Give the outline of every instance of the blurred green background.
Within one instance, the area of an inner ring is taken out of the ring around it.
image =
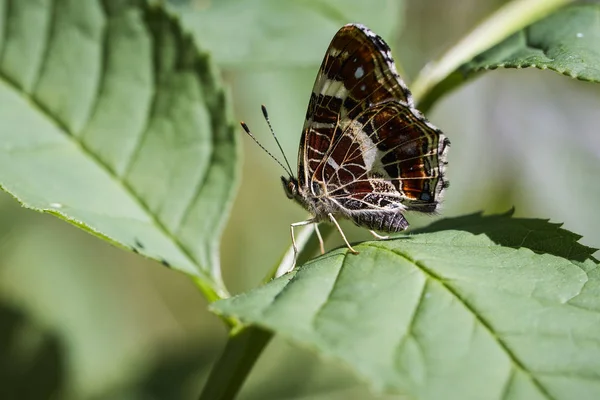
[[[218,319],[206,311],[206,302],[186,277],[140,257],[111,246],[51,216],[24,210],[5,193],[0,200],[0,398],[26,393],[32,398],[46,398],[55,391],[55,398],[94,399],[196,399],[206,375],[225,342],[227,332]],[[600,248],[599,178],[600,144],[597,121],[600,88],[542,70],[499,70],[485,74],[442,99],[427,115],[451,140],[448,173],[451,183],[441,216],[451,216],[480,211],[491,213],[516,208],[516,215],[550,219],[583,236],[582,243]],[[259,108],[265,103],[288,158],[295,160],[300,132],[319,60],[336,30],[345,22],[363,22],[382,35],[390,44],[408,82],[429,61],[438,57],[475,24],[505,2],[496,0],[409,0],[401,7],[396,1],[379,0],[360,21],[343,20],[343,15],[328,16],[330,2],[302,2],[315,11],[294,22],[313,39],[292,50],[298,58],[282,63],[249,62],[247,66],[233,66],[225,51],[217,59],[232,90],[236,118],[245,120],[265,146],[275,149]],[[278,166],[251,141],[243,137],[243,179],[221,247],[224,278],[233,294],[255,287],[289,245],[289,223],[304,219],[306,212],[285,197],[280,184]],[[344,368],[276,338],[267,348],[242,391],[240,399],[296,399],[369,398],[368,390]],[[284,2],[254,10],[248,1],[243,12],[232,2],[231,8],[211,15],[210,35],[227,35],[226,27],[235,24],[240,31],[256,29],[259,21],[286,15],[293,20],[300,2]],[[209,1],[170,0],[187,23],[214,7]],[[276,58],[278,53],[270,47],[283,45],[267,38],[244,56],[251,60],[254,51]],[[343,228],[353,242],[369,238],[368,233],[344,222]],[[433,218],[408,215],[413,226],[428,224]],[[326,244],[329,249],[341,243],[335,233]],[[270,26],[285,29],[286,21],[273,19]],[[379,22],[390,32],[378,31]]]

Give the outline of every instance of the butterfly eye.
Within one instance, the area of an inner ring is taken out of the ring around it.
[[[296,196],[297,192],[297,183],[293,179],[289,179],[289,180],[282,176],[281,178],[284,189],[286,195],[289,199],[293,199]]]
[[[291,180],[290,180],[287,185],[289,194],[288,193],[288,197],[292,198],[296,196],[297,192],[297,184],[295,181]]]

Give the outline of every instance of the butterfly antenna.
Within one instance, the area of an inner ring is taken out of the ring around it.
[[[253,139],[255,143],[273,159],[287,172],[289,173],[289,172],[281,162],[270,152],[261,144],[251,132],[249,128],[245,122],[241,121],[240,123],[245,132]]]
[[[287,158],[278,139],[277,138],[273,129],[268,115],[267,110],[265,105],[261,105],[262,112],[265,119],[276,142],[282,154],[286,164],[288,167],[290,174],[290,176],[293,176],[293,171]]]

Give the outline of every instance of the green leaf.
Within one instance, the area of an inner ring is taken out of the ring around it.
[[[597,249],[583,245],[577,242],[582,236],[561,228],[562,224],[551,223],[547,220],[524,218],[511,218],[514,209],[504,214],[485,216],[479,213],[448,219],[439,220],[422,229],[414,230],[413,233],[419,233],[434,232],[452,229],[457,230],[463,230],[477,235],[484,234],[495,243],[501,246],[517,248],[523,247],[539,253],[546,253],[571,260],[583,262],[593,256]]]
[[[466,63],[460,68],[460,72],[466,75],[484,70],[501,67],[506,68],[524,68],[533,67],[541,69],[549,69],[565,75],[585,81],[600,82],[600,26],[598,22],[600,15],[600,4],[576,4],[562,9],[542,20],[513,35],[504,41]]]
[[[314,67],[321,63],[328,41],[342,25],[352,22],[359,22],[367,25],[383,37],[390,38],[401,23],[403,1],[393,0],[378,0],[366,2],[361,0],[316,0],[297,2],[283,2],[279,0],[232,0],[228,1],[201,2],[199,6],[192,4],[173,8],[186,28],[190,30],[214,56],[219,65],[229,68],[242,68],[245,72],[253,68],[259,70],[287,67]],[[187,1],[169,0],[172,4],[185,4]]]
[[[228,97],[207,54],[198,52],[192,41],[164,11],[134,0],[110,0],[98,1],[58,0],[50,2],[29,1],[0,2],[0,130],[0,186],[29,208],[54,214],[102,238],[155,259],[195,277],[211,300],[226,294],[221,281],[218,258],[218,243],[237,183],[237,139],[231,119]]]
[[[427,109],[440,97],[465,81],[481,72],[498,68],[531,68],[548,69],[579,80],[599,83],[600,79],[600,26],[597,21],[600,16],[600,3],[574,4],[561,8],[545,18],[526,27],[509,36],[497,44],[468,59],[460,60],[461,64],[453,71],[448,71],[442,79],[436,77],[443,68],[443,60],[425,70],[416,85],[416,95],[421,98],[421,107]],[[486,35],[494,35],[493,31],[480,29],[475,31],[484,39]],[[465,39],[464,45],[469,46],[469,41]]]
[[[438,223],[446,230],[402,236],[388,241],[366,242],[356,245],[361,254],[355,256],[341,248],[307,263],[298,269],[248,293],[214,303],[212,307],[217,312],[276,332],[329,358],[334,358],[351,367],[377,391],[401,392],[414,399],[471,399],[494,398],[527,399],[592,399],[600,397],[600,342],[597,334],[600,330],[600,277],[597,261],[588,256],[595,250],[575,243],[576,236],[542,220],[511,219],[508,215],[487,217],[472,215]]]

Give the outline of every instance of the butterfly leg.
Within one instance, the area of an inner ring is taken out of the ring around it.
[[[298,254],[298,250],[297,245],[295,239],[294,229],[295,227],[304,226],[315,222],[314,219],[310,219],[303,221],[294,223],[290,225],[290,230],[291,234],[292,244],[294,252],[294,257],[293,261],[292,268],[295,267],[297,259]]]
[[[318,227],[318,223],[316,221],[314,224],[315,231],[317,235],[319,241],[321,254],[324,254],[325,252],[324,248],[324,244],[322,236]]]
[[[359,254],[359,252],[357,251],[350,245],[343,232],[337,221],[331,213],[327,213],[329,218],[334,224],[340,233],[349,250],[354,254]]]
[[[386,240],[390,238],[390,236],[388,235],[380,235],[374,231],[372,230],[370,230],[370,233],[377,239],[382,240]]]

